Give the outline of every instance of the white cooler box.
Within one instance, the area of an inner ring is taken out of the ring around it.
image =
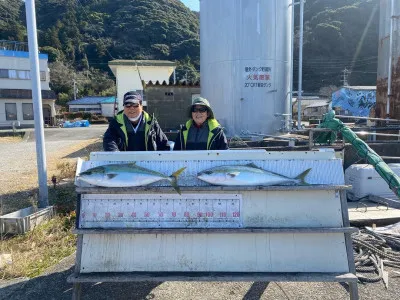
[[[355,201],[359,200],[364,197],[366,197],[370,194],[385,197],[391,198],[396,196],[389,188],[389,186],[386,182],[376,171],[372,165],[366,164],[354,164],[345,170],[345,181],[346,185],[352,185],[352,190],[347,192],[347,196],[348,200]],[[387,164],[396,174],[400,176],[400,164],[398,163]]]

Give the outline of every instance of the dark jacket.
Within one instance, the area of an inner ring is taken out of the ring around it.
[[[109,126],[104,135],[103,142],[103,147],[104,151],[127,151],[128,143],[128,135],[125,123],[124,112],[120,111],[115,117],[114,119],[110,121]],[[167,144],[168,140],[163,132],[154,116],[152,117],[147,113],[143,110],[143,115],[145,123],[145,137],[143,143],[145,143],[146,151],[152,151],[169,150],[169,146]]]
[[[208,119],[207,122],[208,122],[209,132],[206,149],[202,150],[224,150],[228,149],[228,145],[227,140],[222,128],[216,119]],[[193,119],[191,119],[185,123],[187,124],[181,126],[181,129],[175,141],[174,150],[186,150],[186,146],[189,130],[193,123]]]

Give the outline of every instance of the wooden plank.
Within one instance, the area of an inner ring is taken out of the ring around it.
[[[368,201],[359,201],[357,202],[348,202],[349,210],[349,217],[350,223],[359,226],[372,226],[372,224],[376,224],[378,226],[382,226],[395,223],[400,221],[400,209],[393,208],[383,204],[379,204],[374,202]]]
[[[390,198],[373,195],[369,195],[368,198],[371,201],[382,204],[386,205],[393,208],[400,209],[400,200],[397,198]]]
[[[350,190],[353,186],[345,185],[298,185],[294,186],[181,186],[180,188],[182,192],[188,192],[207,191],[211,192],[222,191],[233,191],[237,192],[244,191],[320,191],[343,190]],[[172,187],[164,186],[141,186],[139,187],[120,188],[106,187],[77,187],[75,192],[83,194],[119,194],[134,193],[153,192],[176,193],[176,192]]]
[[[76,229],[72,232],[76,234],[202,234],[223,233],[227,234],[250,233],[285,233],[290,234],[297,233],[301,234],[302,233],[306,234],[311,233],[349,233],[358,232],[358,228],[352,227],[330,228],[284,228],[279,228],[210,228],[124,228],[118,229],[112,228],[102,229],[104,228],[92,229]]]
[[[68,283],[81,282],[81,283],[88,282],[130,282],[153,281],[224,281],[228,282],[233,281],[241,282],[254,281],[296,282],[357,282],[357,278],[354,274],[348,273],[311,273],[307,272],[303,273],[295,273],[259,272],[176,272],[120,272],[116,273],[91,273],[75,275],[74,273],[67,278]]]
[[[77,246],[75,263],[73,276],[79,276],[81,265],[82,251],[83,237],[82,235],[78,235],[77,242]],[[72,300],[79,300],[81,297],[81,283],[77,282],[74,282],[73,286],[72,295]]]
[[[345,233],[345,242],[348,262],[349,270],[356,277],[356,271],[354,259],[353,248],[352,242],[351,233]],[[343,226],[350,226],[349,214],[348,210],[347,199],[346,191],[341,190],[340,193],[340,198],[343,220]],[[359,299],[357,282],[349,282],[349,286],[350,298],[352,300],[357,300]]]
[[[283,233],[252,233],[248,232],[232,234],[220,233],[184,234],[180,233],[166,234],[83,234],[84,240],[82,254],[82,261],[80,273],[103,272],[125,272],[146,271],[153,272],[172,271],[226,272],[349,272],[344,236],[344,233]]]
[[[278,191],[244,191],[234,194],[226,192],[203,192],[178,194],[152,193],[142,194],[138,193],[130,194],[82,194],[81,214],[86,218],[80,220],[80,228],[189,228],[209,228],[226,227],[247,228],[304,227],[343,227],[341,208],[337,190],[329,191],[305,191],[301,192],[291,191],[282,192]],[[220,215],[222,208],[214,204],[206,206],[203,199],[212,199],[211,203],[218,199],[230,199],[233,198],[242,198],[239,212],[240,216],[234,216],[231,209],[236,206],[226,205],[226,218],[222,219]],[[186,207],[185,203],[190,201],[199,203],[198,210],[192,209],[185,217]],[[148,216],[144,215],[144,207],[149,207]],[[205,212],[212,212],[211,217],[204,218]],[[172,210],[173,206],[176,214],[172,218]],[[159,217],[159,212],[163,212],[163,217]],[[198,213],[202,214],[200,223]],[[164,200],[168,200],[168,209]],[[240,222],[231,222],[236,220],[240,218]],[[179,205],[172,205],[176,201]]]
[[[334,153],[318,151],[270,151],[268,152],[264,150],[232,150],[234,149],[226,151],[212,150],[206,151],[202,150],[196,151],[181,151],[133,152],[91,152],[90,157],[90,161],[138,161],[151,160],[158,161],[163,160],[168,161],[203,160],[252,160],[256,159],[269,160],[285,159],[296,160],[327,160],[334,159]]]

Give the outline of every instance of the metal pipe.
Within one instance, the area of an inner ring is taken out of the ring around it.
[[[32,92],[33,105],[34,111],[34,119],[36,143],[37,163],[38,172],[39,190],[38,204],[39,208],[44,208],[49,205],[48,198],[47,178],[46,159],[45,154],[44,131],[43,120],[42,103],[40,77],[39,60],[37,38],[35,7],[35,0],[26,0],[25,2],[28,37],[29,53],[31,70],[30,72],[31,76]]]
[[[389,52],[389,59],[388,80],[387,98],[386,117],[389,118],[390,114],[390,105],[391,91],[392,71],[392,65],[393,45],[393,35],[394,15],[394,0],[391,0],[390,21],[390,25]]]
[[[297,97],[298,105],[298,130],[302,129],[301,128],[301,107],[302,87],[302,69],[303,49],[303,32],[304,12],[304,0],[300,0],[300,23],[299,44],[299,61],[298,82],[298,99]]]
[[[247,134],[247,136],[256,136],[270,138],[281,140],[293,141],[297,141],[297,139],[293,138],[284,137],[271,135],[257,133],[253,133],[248,131],[242,131],[241,134],[244,138]]]
[[[387,136],[400,137],[400,135],[398,134],[388,134],[372,132],[360,131],[354,131],[355,134],[363,135],[367,135],[382,136]]]
[[[294,60],[294,54],[293,56],[294,50],[294,8],[295,4],[294,0],[292,0],[291,8],[292,12],[291,23],[291,47],[290,51],[291,55],[290,72],[290,87],[289,104],[290,102],[289,109],[289,117],[288,132],[292,132],[293,116],[293,80]]]
[[[342,115],[335,115],[335,118],[347,118],[358,119],[375,120],[380,120],[390,122],[400,122],[400,120],[394,119],[377,118],[363,117],[350,116]]]

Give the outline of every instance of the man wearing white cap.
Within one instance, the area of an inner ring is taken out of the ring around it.
[[[140,94],[136,92],[128,92],[124,95],[123,106],[124,104],[124,109],[118,113],[110,123],[108,128],[104,135],[103,144],[104,151],[146,151],[169,150],[168,141],[167,137],[165,136],[154,116],[151,116],[143,110],[142,102],[142,98]]]

